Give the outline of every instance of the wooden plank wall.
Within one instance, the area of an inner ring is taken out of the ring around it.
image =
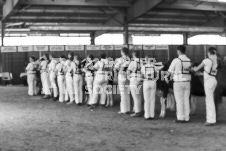
[[[13,84],[22,84],[22,80],[20,78],[20,73],[24,72],[26,66],[28,62],[30,56],[34,55],[37,59],[41,55],[45,54],[46,53],[52,53],[56,55],[56,57],[61,57],[59,56],[63,55],[67,56],[68,51],[60,52],[56,52],[41,52],[41,54],[38,52],[22,52],[6,53],[2,53],[0,54],[1,60],[2,72],[12,72],[13,74]],[[151,54],[154,58],[155,57],[158,62],[165,62],[169,60],[167,59],[172,59],[176,57],[177,57],[177,55],[176,50],[178,46],[174,45],[170,45],[172,46],[169,46],[169,51],[165,50],[141,50],[141,57],[143,57],[147,54]],[[204,59],[206,55],[205,53],[207,49],[211,46],[196,45],[192,46],[188,45],[190,46],[187,46],[187,54],[192,60],[192,62],[200,62]],[[114,59],[120,57],[120,50],[100,51],[102,50],[95,50],[91,51],[74,51],[75,54],[79,54],[81,58],[85,57],[87,53],[92,53],[95,57],[99,58],[100,53],[102,52],[106,52],[108,56],[113,58]],[[226,56],[226,46],[213,46],[216,47],[222,59]]]

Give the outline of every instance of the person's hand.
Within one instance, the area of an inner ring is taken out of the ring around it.
[[[169,84],[169,81],[167,77],[164,78],[167,84]]]

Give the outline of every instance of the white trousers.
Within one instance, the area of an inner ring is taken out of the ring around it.
[[[92,76],[86,76],[85,81],[86,79],[86,90],[88,90],[89,97],[88,102],[88,103],[86,104],[91,105],[91,100],[92,102],[91,97],[92,99],[93,85],[94,77]]]
[[[131,110],[130,96],[129,81],[127,78],[127,76],[122,74],[119,74],[118,77],[118,83],[119,91],[121,99],[120,104],[120,112],[123,113],[130,112]]]
[[[27,76],[28,90],[28,95],[31,95],[32,96],[37,94],[36,83],[36,74],[28,74]]]
[[[147,118],[154,118],[155,114],[155,108],[156,92],[156,81],[146,80],[143,83],[143,88],[144,102],[145,100],[144,104],[144,108],[145,112],[144,117]]]
[[[75,101],[76,104],[83,103],[83,78],[82,74],[75,74],[73,78],[74,83],[74,87]]]
[[[214,92],[217,85],[217,83],[216,78],[209,78],[204,81],[204,85],[206,97],[205,101],[206,103],[206,118],[208,123],[216,123],[216,110],[214,100]]]
[[[57,79],[59,90],[59,102],[63,103],[65,100],[68,100],[68,93],[67,95],[66,91],[65,76],[63,75],[59,75],[58,74]]]
[[[42,90],[45,96],[46,95],[51,95],[49,84],[48,74],[46,72],[42,72],[41,75],[41,80],[43,89]]]
[[[66,89],[67,93],[69,96],[70,102],[74,102],[74,87],[73,80],[72,76],[67,75],[65,76],[66,80]]]
[[[190,82],[174,82],[174,93],[176,102],[177,116],[177,120],[188,121],[190,120],[189,113],[190,115],[190,105],[189,101],[190,93],[190,86],[191,88]]]
[[[106,88],[108,84],[108,80],[107,75],[103,74],[96,74],[93,85],[93,91],[91,100],[91,104],[93,105],[98,103],[98,101],[101,105],[105,105],[107,97]],[[99,95],[100,97],[100,103],[99,100]]]
[[[141,80],[140,80],[136,78],[131,78],[130,81],[130,89],[134,104],[134,112],[136,113],[140,113],[142,110],[142,96],[141,91],[142,93],[141,89],[142,87]]]
[[[56,80],[57,80],[56,77],[57,79],[55,72],[54,74],[53,72],[49,74],[50,81],[51,85],[52,90],[53,88],[53,93],[54,97],[57,97],[58,95],[58,90]]]

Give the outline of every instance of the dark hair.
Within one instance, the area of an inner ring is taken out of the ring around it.
[[[55,55],[53,54],[48,55],[51,56],[53,58],[55,58]]]
[[[89,59],[94,60],[94,56],[92,54],[88,54],[87,57],[87,58],[91,58]]]
[[[212,55],[216,55],[217,53],[217,51],[215,47],[210,47],[208,50],[208,52]]]
[[[47,59],[48,61],[49,59],[49,54],[44,54],[44,55]]]
[[[63,55],[62,54],[60,58],[65,59],[67,58]]]
[[[129,56],[129,49],[125,47],[123,47],[121,51],[127,56]]]
[[[106,53],[101,53],[100,56],[101,59],[106,59],[107,56]]]
[[[134,52],[133,50],[133,55],[138,58],[140,58],[140,51],[136,50]]]
[[[181,45],[177,47],[177,51],[178,50],[183,54],[187,53],[186,52],[186,47],[183,45]]]
[[[36,58],[33,56],[29,57],[34,61],[36,61]]]
[[[67,54],[71,56],[71,58],[69,58],[72,62],[74,59],[74,53],[72,52],[70,52]]]

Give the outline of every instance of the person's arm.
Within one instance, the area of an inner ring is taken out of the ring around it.
[[[201,69],[206,65],[202,62],[199,66],[193,69],[195,72],[199,71]]]
[[[40,62],[38,66],[38,71],[41,71],[42,66],[42,62]]]
[[[141,69],[141,75],[144,79],[145,75],[145,66],[142,66]]]
[[[176,59],[174,59],[171,64],[167,72],[168,72],[164,77],[165,80],[168,84],[169,82],[168,76],[169,78],[170,74],[172,76],[174,74],[176,65],[178,63]]]
[[[94,70],[98,70],[100,67],[99,62],[100,64],[99,60],[92,68]]]
[[[26,68],[26,71],[29,71],[31,68],[31,64],[29,63]]]
[[[130,75],[133,70],[134,66],[134,62],[131,62],[129,65],[129,66],[126,72],[127,72],[127,76],[130,77]]]
[[[119,59],[116,59],[115,62],[114,67],[114,71],[117,73],[118,72],[122,62],[121,61],[120,57]]]

